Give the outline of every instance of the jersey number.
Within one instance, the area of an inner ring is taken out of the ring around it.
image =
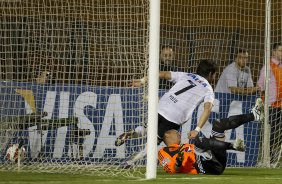
[[[180,90],[174,93],[176,96],[181,94],[192,88],[196,86],[197,85],[190,80],[186,80],[190,83],[190,85],[185,87],[186,88],[183,88]]]

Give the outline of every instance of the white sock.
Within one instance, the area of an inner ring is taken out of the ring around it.
[[[142,126],[139,126],[134,129],[134,130],[136,134],[137,137],[141,137],[145,135],[143,134],[145,134],[147,129]]]
[[[139,160],[143,158],[147,155],[147,147],[145,144],[145,147],[139,152],[133,156],[132,154],[132,158],[131,158],[126,162],[130,165],[131,165],[138,161]],[[159,151],[160,147],[163,147],[159,145],[158,148]]]

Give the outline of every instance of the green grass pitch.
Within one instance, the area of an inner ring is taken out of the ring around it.
[[[175,174],[171,175],[165,173],[161,170],[158,170],[157,179],[152,180],[138,179],[130,179],[122,177],[100,177],[91,175],[65,174],[57,174],[35,173],[7,172],[9,171],[0,172],[0,184],[5,184],[3,183],[12,184],[44,184],[42,183],[51,184],[91,184],[95,183],[100,184],[142,184],[154,184],[165,183],[176,184],[180,183],[191,184],[236,184],[240,183],[249,184],[256,184],[260,183],[265,184],[282,184],[282,169],[269,169],[247,168],[227,168],[223,175],[216,176],[210,175],[195,175]]]

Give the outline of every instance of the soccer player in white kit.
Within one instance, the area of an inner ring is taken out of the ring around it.
[[[158,143],[162,142],[163,137],[165,132],[172,129],[179,130],[180,126],[188,121],[191,117],[193,112],[198,105],[202,102],[204,102],[204,110],[201,115],[196,128],[188,133],[188,138],[193,139],[197,136],[203,126],[204,126],[210,115],[214,100],[214,92],[210,84],[215,78],[216,69],[215,65],[212,61],[208,60],[201,60],[197,68],[196,73],[175,72],[169,71],[161,71],[158,76],[174,83],[174,86],[160,98],[159,102],[158,111]],[[126,140],[134,137],[135,138],[143,135],[146,130],[146,127],[139,126],[132,130],[127,131],[118,137],[115,142],[115,145],[118,146],[122,145]],[[132,165],[135,161],[145,156],[146,152],[145,150],[139,153],[132,158],[127,162],[128,167]],[[132,85],[135,87],[140,87],[144,81],[140,80],[133,80]]]

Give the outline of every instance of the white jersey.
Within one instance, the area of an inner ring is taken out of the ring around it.
[[[214,103],[214,93],[212,88],[208,81],[204,78],[196,74],[180,72],[171,72],[171,82],[175,83],[173,87],[161,97],[159,102],[158,113],[168,120],[177,124],[181,125],[190,119],[195,108],[202,102],[209,102]]]

